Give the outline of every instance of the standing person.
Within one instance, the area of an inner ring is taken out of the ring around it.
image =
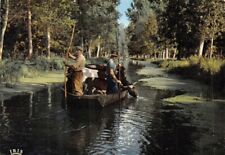
[[[78,46],[77,45],[75,54],[73,56],[69,51],[68,56],[75,61],[72,65],[66,63],[64,64],[72,70],[71,76],[71,80],[72,92],[74,95],[80,96],[83,95],[83,80],[84,76],[83,74],[83,70],[85,66],[85,58],[83,54],[83,50],[82,47]]]
[[[118,55],[114,54],[111,54],[110,58],[107,62],[106,70],[107,74],[107,92],[108,94],[113,93],[118,93],[119,89],[118,86],[119,85],[117,84],[122,85],[121,81],[118,78],[117,80],[116,73],[116,65],[114,61],[117,57],[118,59]]]

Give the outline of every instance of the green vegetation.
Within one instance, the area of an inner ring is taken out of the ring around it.
[[[175,59],[176,58],[180,59],[189,57],[196,54],[200,57],[206,57],[210,58],[215,57],[221,57],[225,55],[225,47],[224,43],[225,39],[225,28],[224,24],[225,20],[225,2],[222,0],[200,0],[196,1],[178,0],[133,0],[132,7],[128,9],[127,14],[131,22],[127,29],[129,40],[128,47],[130,55],[135,55],[139,57],[147,54],[149,57],[166,59],[171,58]]]
[[[225,101],[225,100],[221,100],[215,99],[213,101],[205,99],[206,98],[199,97],[189,94],[183,94],[185,95],[180,95],[173,97],[164,99],[162,100],[170,103],[173,104],[179,103],[186,104],[197,104],[212,103],[212,102],[217,103],[223,103],[224,105]]]
[[[179,95],[174,97],[163,99],[164,101],[172,103],[176,103],[191,104],[203,103],[207,102],[207,100],[203,98],[190,95],[186,94],[182,95]]]
[[[130,8],[127,12],[131,22],[127,29],[129,39],[128,48],[130,53],[129,54],[137,57],[137,60],[143,59],[147,57],[153,59],[149,61],[157,64],[163,68],[165,68],[171,73],[175,73],[182,76],[185,79],[194,79],[204,83],[208,84],[218,91],[225,93],[225,63],[224,59],[225,53],[225,28],[224,24],[225,20],[225,2],[221,0],[211,0],[210,2],[205,0],[192,1],[180,0],[163,0],[159,1],[153,0],[134,0]],[[180,89],[180,81],[175,81],[168,78],[152,78],[148,79],[144,79],[145,85],[162,89]],[[138,72],[140,74],[152,74],[152,72],[146,69]],[[182,96],[179,98],[175,98],[176,101],[182,98],[188,102],[193,99]],[[190,89],[191,85],[186,85],[186,89]],[[194,100],[195,102],[200,100]]]
[[[0,3],[0,26],[1,24],[0,33],[0,62],[4,59],[22,60],[27,59],[31,60],[43,55],[49,59],[55,54],[62,57],[68,48],[72,33],[72,29],[75,28],[74,34],[74,38],[72,42],[72,47],[78,45],[83,46],[84,50],[88,57],[99,56],[104,55],[112,50],[117,50],[117,36],[118,26],[117,19],[119,18],[119,14],[116,8],[119,4],[119,0],[75,0],[77,1],[69,0],[26,0],[16,1],[2,0]]]
[[[213,85],[213,87],[217,89],[218,90],[224,90],[225,88],[225,61],[222,59],[217,59],[213,58],[209,59],[205,58],[200,58],[196,56],[193,56],[187,59],[178,61],[170,60],[161,61],[159,65],[162,67],[167,69],[169,73],[174,73],[182,75],[185,78],[189,78],[198,80],[205,83]]]
[[[201,69],[205,72],[211,75],[215,75],[215,74],[219,73],[222,66],[223,65],[225,64],[225,61],[220,59],[210,58],[212,59],[201,59],[199,65],[200,65],[200,69]]]
[[[63,59],[59,57],[55,57],[51,59],[47,59],[46,57],[38,57],[31,63],[30,63],[22,61],[12,61],[9,59],[7,59],[1,62],[0,67],[0,81],[3,82],[15,82],[20,81],[21,78],[32,78],[35,80],[38,76],[43,74],[43,72],[54,71],[62,70],[64,66],[63,61]]]
[[[119,0],[97,0],[93,1],[85,0],[54,0],[38,0],[16,1],[2,0],[0,3],[0,65],[0,83],[5,82],[11,83],[20,81],[25,82],[36,82],[47,81],[50,76],[54,82],[63,81],[62,71],[64,67],[63,61],[65,56],[66,51],[70,50],[73,54],[74,46],[78,45],[83,47],[85,56],[88,58],[88,63],[104,62],[104,58],[96,59],[92,59],[92,57],[97,57],[104,56],[111,52],[111,50],[117,50],[118,25],[117,20],[119,18],[119,14],[116,8],[119,4]],[[60,71],[59,75],[54,75],[59,78],[54,79],[52,75],[52,71],[56,72]],[[71,39],[72,45],[68,45]],[[72,38],[72,31],[74,37]]]
[[[64,62],[63,64],[64,59],[60,57],[56,56],[55,56],[50,59],[44,56],[39,56],[31,62],[29,61],[11,61],[10,59],[6,59],[0,62],[0,82],[24,82],[39,83],[43,83],[50,82],[49,80],[51,77],[52,82],[63,82],[64,78],[63,79],[64,75],[63,71],[64,67]],[[92,59],[88,59],[86,63],[91,64],[101,64],[105,63],[106,59],[107,58],[90,58]]]
[[[162,61],[160,65],[162,68],[174,69],[175,68],[182,67],[186,67],[190,65],[189,61],[187,60],[174,61],[164,60],[166,61]]]
[[[34,77],[26,77],[20,78],[20,82],[25,83],[29,83],[36,84],[34,83],[40,84],[55,83],[62,83],[64,80],[64,75],[62,71],[58,72],[60,71],[56,71],[52,72],[40,72],[39,71],[38,76]]]
[[[43,71],[56,70],[62,70],[64,68],[63,59],[64,58],[58,57],[54,57],[50,59],[49,59],[44,56],[40,56],[38,57],[33,61],[34,63],[34,67],[38,69],[39,70]]]

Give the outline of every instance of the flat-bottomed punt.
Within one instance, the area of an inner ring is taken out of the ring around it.
[[[128,97],[128,91],[126,90],[124,90],[120,92],[115,94],[98,94],[88,95],[76,96],[71,93],[67,92],[67,96],[66,99],[69,104],[72,104],[80,106],[93,106],[93,107],[97,106],[104,107],[111,104],[119,102],[123,100]],[[62,87],[62,91],[64,92],[64,90]]]

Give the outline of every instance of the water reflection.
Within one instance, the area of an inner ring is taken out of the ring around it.
[[[32,92],[28,93],[30,94],[29,97],[29,118],[31,118],[33,113],[33,97],[34,93]]]

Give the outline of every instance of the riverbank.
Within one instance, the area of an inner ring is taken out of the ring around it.
[[[28,93],[37,91],[44,88],[48,85],[57,84],[62,84],[64,81],[64,70],[63,72],[64,67],[63,58],[56,56],[55,56],[50,59],[44,56],[40,56],[31,61],[25,61],[17,60],[13,61],[9,59],[6,59],[0,63],[0,98],[2,101],[10,98],[14,96]],[[106,58],[91,58],[93,59],[89,59],[88,58],[87,63],[93,64],[91,63],[104,63],[105,59]],[[88,74],[90,73],[85,73]],[[7,82],[4,81],[9,81]]]
[[[55,84],[53,85],[62,84],[64,80],[64,75],[63,71],[50,71],[48,72],[42,72],[35,77],[26,77],[20,78],[19,82],[11,83],[6,83],[4,82],[0,84],[0,97],[1,101],[3,101],[9,99],[14,96],[20,95],[37,92],[38,91],[45,88],[49,85]]]
[[[212,59],[206,58],[200,58],[196,56],[192,56],[188,58],[181,60],[167,60],[157,61],[153,62],[155,63],[162,68],[166,69],[168,73],[170,73],[181,76],[182,78],[191,79],[192,79],[199,82],[200,83],[206,84],[211,87],[212,91],[216,92],[219,96],[224,96],[225,92],[225,62],[223,59],[215,58],[210,58]]]
[[[143,76],[139,81],[140,82],[145,86],[147,86],[153,89],[155,89],[167,91],[174,91],[181,92],[183,93],[179,93],[179,95],[168,98],[162,99],[166,102],[171,103],[181,103],[188,104],[188,103],[192,104],[201,103],[212,102],[225,103],[225,100],[223,99],[214,98],[214,95],[211,88],[207,85],[203,83],[198,82],[198,81],[185,78],[179,75],[171,74],[164,68],[160,68],[157,64],[154,64],[148,61],[141,61],[140,63],[145,65],[146,66],[142,68],[137,71],[137,74]]]

